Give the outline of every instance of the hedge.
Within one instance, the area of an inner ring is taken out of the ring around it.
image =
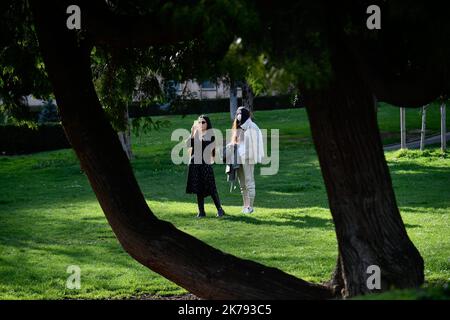
[[[25,126],[1,125],[0,128],[0,154],[7,155],[22,154],[67,148],[71,147],[65,135],[65,133],[61,125],[57,124],[48,124],[44,125],[39,125],[36,129],[32,129]]]
[[[160,115],[193,114],[228,112],[229,110],[229,98],[221,98],[217,99],[206,99],[200,100],[196,99],[184,100],[177,100],[168,108],[164,110],[157,105],[153,105],[144,107],[140,107],[139,105],[131,105],[129,108],[129,113],[131,118]],[[286,95],[280,96],[266,96],[256,97],[254,100],[254,111],[262,110],[285,109],[289,108],[300,107],[299,103],[293,105],[292,96]],[[242,99],[238,98],[238,106],[242,104]]]

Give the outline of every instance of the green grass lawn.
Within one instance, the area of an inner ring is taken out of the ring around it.
[[[328,280],[335,265],[337,251],[334,230],[316,154],[311,141],[305,110],[256,111],[256,122],[263,128],[280,128],[280,169],[278,174],[270,177],[257,175],[256,213],[247,217],[240,213],[241,197],[237,190],[230,194],[223,165],[215,165],[216,181],[227,217],[223,219],[216,219],[213,205],[209,197],[206,206],[207,218],[199,220],[195,218],[197,208],[194,196],[185,194],[186,165],[172,165],[169,151],[177,142],[170,141],[171,132],[176,128],[190,128],[194,117],[169,116],[159,118],[170,120],[170,127],[133,138],[133,147],[136,158],[133,162],[135,173],[144,194],[153,212],[160,218],[171,222],[179,228],[220,249],[240,257],[257,261],[280,269],[299,277],[316,282]],[[182,294],[186,291],[135,262],[120,246],[106,221],[86,178],[81,172],[73,151],[62,150],[23,156],[0,157],[0,299],[122,298],[139,296],[144,294],[167,295]],[[450,282],[450,158],[432,149],[422,153],[415,151],[386,153],[400,209],[409,234],[425,260],[426,281],[434,286]],[[389,118],[399,111],[384,105],[379,112],[380,127],[386,132],[396,132],[399,124]],[[81,269],[81,290],[65,289],[68,265],[78,265]],[[213,125],[223,130],[229,126],[229,114],[211,114]]]

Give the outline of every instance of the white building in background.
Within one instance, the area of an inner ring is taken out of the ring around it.
[[[183,93],[188,94],[194,99],[209,99],[230,98],[230,93],[229,86],[225,85],[222,81],[217,83],[210,81],[204,81],[200,83],[192,80],[181,83],[177,83],[175,86],[178,95],[182,95]],[[242,90],[238,86],[237,93],[238,98],[242,97]]]
[[[28,106],[32,109],[39,109],[41,108],[48,103],[48,101],[42,100],[36,98],[31,95],[27,96],[24,99]],[[55,105],[56,105],[56,101],[55,100],[51,100],[51,103]]]

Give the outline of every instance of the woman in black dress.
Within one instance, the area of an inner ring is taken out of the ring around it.
[[[215,140],[210,119],[205,115],[201,115],[191,128],[191,135],[187,142],[189,148],[191,148],[187,182],[186,193],[196,194],[199,212],[197,218],[205,217],[204,200],[207,196],[211,196],[217,209],[217,216],[222,217],[225,213],[221,206],[217,190],[215,183],[215,179],[212,165],[215,154],[214,143]]]

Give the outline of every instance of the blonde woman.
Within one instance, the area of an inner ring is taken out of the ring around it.
[[[249,110],[244,107],[238,107],[232,129],[232,139],[231,144],[237,147],[238,162],[241,166],[237,170],[237,175],[243,199],[243,206],[242,213],[249,214],[254,213],[254,201],[256,193],[256,189],[254,175],[254,168],[256,163],[261,163],[264,156],[264,152],[262,134],[258,126],[252,121]]]

